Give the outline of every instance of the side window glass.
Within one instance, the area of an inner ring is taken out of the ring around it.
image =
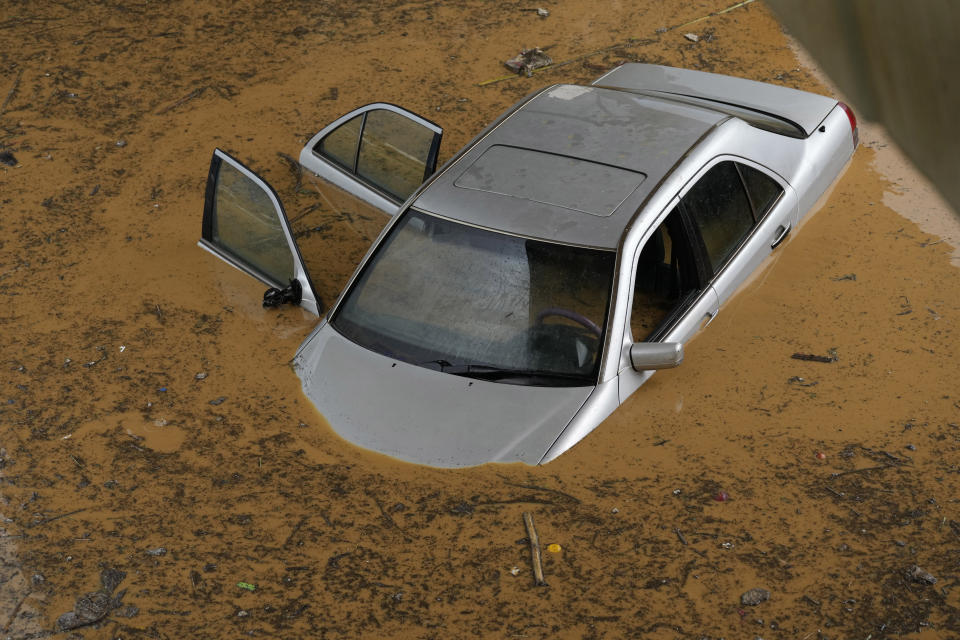
[[[435,135],[433,131],[398,113],[380,109],[368,112],[362,134],[356,174],[403,201],[424,181],[427,164]]]
[[[749,166],[737,163],[737,165],[742,177],[754,209],[755,216],[757,221],[761,219],[783,192],[782,187],[774,180],[762,172]]]
[[[679,211],[674,209],[646,242],[638,258],[630,322],[633,341],[641,341],[648,338],[696,288],[695,268],[682,229]]]
[[[753,228],[754,222],[751,207],[735,164],[729,161],[720,163],[709,170],[681,200],[699,230],[714,274],[719,270]]]
[[[266,191],[261,188],[231,164],[224,162],[219,165],[212,216],[212,242],[238,257],[249,265],[253,265],[282,287],[294,278],[294,259],[275,205]]]
[[[355,171],[355,165],[363,118],[362,114],[351,119],[324,137],[314,148],[315,152],[334,161],[352,172]]]

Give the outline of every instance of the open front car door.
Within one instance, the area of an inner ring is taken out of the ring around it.
[[[255,277],[270,287],[264,294],[264,306],[277,306],[284,303],[297,304],[320,316],[322,304],[315,292],[292,234],[289,222],[276,193],[270,185],[236,159],[217,148],[212,157],[207,180],[200,246],[237,268]]]

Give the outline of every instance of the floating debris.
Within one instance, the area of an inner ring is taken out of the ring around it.
[[[719,502],[727,502],[730,498],[729,494],[725,491],[722,490],[713,495],[713,500]]]
[[[749,590],[741,595],[741,604],[744,606],[755,606],[769,600],[771,595],[768,590],[760,588],[755,588]]]
[[[683,36],[687,39],[692,42],[698,42],[700,37],[696,34],[690,33],[688,33]]]
[[[257,587],[254,583],[242,582],[242,581],[237,583],[237,587],[251,592],[256,591]]]
[[[208,376],[209,375],[205,372],[201,372],[197,374],[193,377],[197,380],[203,380],[207,378]]]
[[[144,552],[148,555],[157,557],[166,555],[168,550],[164,547],[157,547],[159,548],[149,549]]]
[[[522,49],[518,55],[508,60],[504,63],[508,68],[518,73],[523,73],[528,77],[532,77],[534,69],[545,67],[553,64],[552,58],[548,55],[539,47],[535,47],[530,49]]]
[[[125,572],[110,568],[105,568],[101,574],[101,589],[78,597],[72,611],[62,614],[57,620],[57,628],[61,631],[70,630],[95,623],[104,618],[111,611],[121,606],[121,600],[124,594],[122,591],[118,596],[113,597],[113,592],[126,576]],[[136,607],[131,607],[137,611]]]
[[[915,564],[907,570],[907,577],[912,581],[918,583],[931,585],[936,584],[937,580],[933,575],[925,571]]]
[[[837,361],[837,356],[832,354],[831,356],[823,356],[814,354],[800,353],[799,352],[791,355],[792,359],[807,361],[827,363],[831,363]]]

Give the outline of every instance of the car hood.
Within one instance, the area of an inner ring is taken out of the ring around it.
[[[325,323],[305,341],[293,362],[306,394],[338,434],[354,444],[410,462],[442,467],[461,467],[493,462],[521,462],[537,464],[593,391],[595,387],[541,387],[501,384],[444,373],[409,364],[368,350],[347,340]]]

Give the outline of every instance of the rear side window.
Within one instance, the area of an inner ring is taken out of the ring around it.
[[[749,166],[737,163],[755,213],[756,220],[759,221],[767,212],[777,200],[783,192],[782,187],[774,180],[762,172]]]
[[[439,143],[439,131],[414,120],[403,113],[387,109],[375,108],[356,115],[326,134],[313,148],[314,153],[332,162],[398,201],[402,201],[415,191],[436,166],[436,147]]]
[[[682,204],[698,228],[714,274],[718,272],[752,230],[754,225],[752,208],[735,163],[731,161],[725,161],[714,166],[698,181],[682,199]]]
[[[400,114],[385,110],[374,110],[367,113],[362,135],[356,173],[361,177],[387,192],[403,200],[423,182],[434,136],[434,132]]]
[[[352,172],[355,170],[357,152],[363,120],[362,114],[351,119],[333,131],[321,140],[315,147],[315,152],[332,160]]]

